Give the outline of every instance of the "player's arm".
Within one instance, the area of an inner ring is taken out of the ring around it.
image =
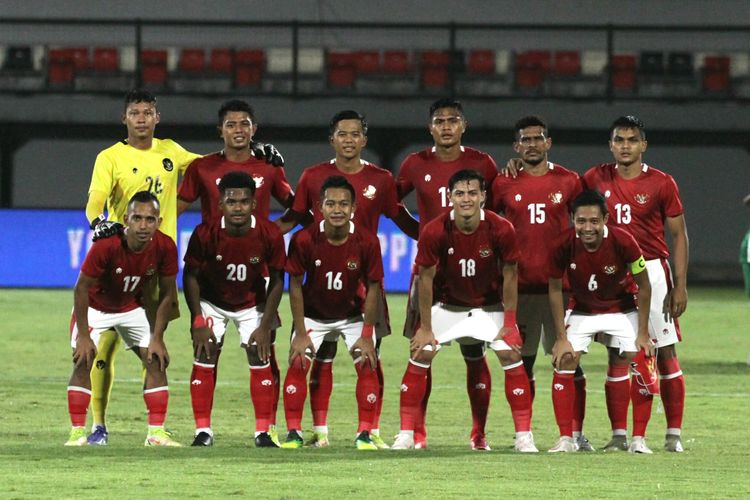
[[[684,312],[687,306],[688,298],[686,285],[689,254],[689,243],[684,215],[680,215],[676,217],[667,217],[666,222],[672,241],[672,256],[674,267],[674,286],[665,299],[664,312],[666,319],[677,318]]]
[[[638,306],[638,335],[636,341],[636,346],[645,351],[647,356],[654,355],[654,347],[650,339],[648,329],[649,315],[651,296],[651,287],[648,272],[645,266],[645,261],[641,255],[640,259],[630,264],[631,272],[638,287],[637,300],[642,307]]]
[[[89,290],[98,280],[81,272],[76,283],[74,290],[74,314],[78,333],[77,334],[76,346],[73,352],[73,360],[76,366],[85,365],[87,370],[90,370],[97,353],[97,349],[91,338],[89,328],[88,318],[89,298],[88,294]]]
[[[267,362],[270,356],[271,346],[271,327],[276,317],[283,290],[284,275],[283,270],[279,269],[269,268],[269,282],[268,286],[265,306],[262,319],[259,326],[250,336],[250,341],[255,342],[259,359],[263,362]]]
[[[566,354],[571,356],[575,355],[572,346],[567,337],[564,321],[564,312],[565,308],[563,296],[563,282],[562,278],[554,278],[550,277],[548,283],[548,295],[552,317],[555,329],[556,340],[552,350],[552,362],[554,366],[560,369]]]
[[[123,225],[117,222],[108,221],[104,215],[104,211],[108,195],[102,191],[95,190],[90,192],[85,211],[87,220],[89,221],[90,228],[94,231],[92,239],[95,241],[102,238],[106,238],[121,233],[123,229]]]
[[[397,226],[408,236],[417,241],[419,234],[419,222],[413,217],[405,206],[399,203],[399,209],[397,215],[392,219]]]
[[[178,217],[191,206],[192,203],[186,201],[182,199],[178,196],[177,199],[177,215]]]
[[[366,297],[364,304],[364,326],[360,338],[352,345],[351,352],[359,351],[359,363],[369,363],[370,368],[375,369],[377,364],[377,353],[375,348],[374,335],[374,325],[377,320],[378,306],[378,299],[381,292],[380,282],[368,280]]]
[[[304,213],[297,212],[291,208],[287,208],[281,216],[273,222],[277,225],[282,234],[288,233],[298,225],[305,227],[314,221],[312,213],[308,211]]]
[[[310,356],[310,360],[314,354],[314,349],[313,344],[307,332],[304,320],[304,301],[302,288],[303,278],[304,275],[290,275],[289,292],[290,307],[292,312],[294,331],[294,335],[291,341],[290,350],[290,365],[294,363],[297,357],[304,368],[306,361],[306,356]]]
[[[518,266],[516,262],[510,263],[505,262],[502,270],[503,278],[503,298],[504,320],[503,326],[499,332],[497,338],[503,340],[514,350],[519,352],[523,342],[519,332],[516,320],[516,315],[518,299]]]
[[[428,267],[419,266],[418,276],[419,296],[420,326],[410,342],[410,348],[414,357],[418,356],[420,351],[427,345],[436,346],[437,342],[432,331],[431,316],[433,301],[433,284],[437,269],[436,265]]]
[[[156,314],[154,328],[148,348],[147,361],[149,363],[153,362],[154,357],[158,358],[160,367],[160,371],[164,372],[169,364],[169,355],[164,340],[164,333],[167,327],[173,304],[177,296],[176,275],[166,276],[159,275],[159,303]]]
[[[205,317],[203,316],[200,304],[200,285],[198,279],[199,269],[190,265],[186,265],[183,272],[183,291],[190,314],[191,322],[191,326],[190,330],[196,359],[201,359],[201,353],[205,354],[206,359],[211,359],[211,354],[210,343],[216,339]]]

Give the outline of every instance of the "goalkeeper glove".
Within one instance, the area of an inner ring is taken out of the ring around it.
[[[284,166],[284,159],[280,152],[271,144],[257,143],[253,142],[250,146],[253,156],[258,159],[265,160],[265,162],[277,167]]]
[[[92,241],[96,241],[100,239],[106,238],[123,233],[124,226],[117,222],[107,221],[102,214],[91,222],[90,227],[93,231]]]

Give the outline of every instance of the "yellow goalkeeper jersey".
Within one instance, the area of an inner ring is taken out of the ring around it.
[[[156,195],[160,203],[160,214],[163,219],[160,230],[176,241],[176,223],[177,213],[176,204],[179,176],[184,173],[190,163],[201,155],[189,152],[172,140],[154,138],[150,150],[141,150],[133,147],[123,140],[100,152],[97,156],[93,171],[89,192],[98,191],[108,194],[107,202],[108,220],[124,223],[128,202],[133,195],[140,191],[149,191]]]

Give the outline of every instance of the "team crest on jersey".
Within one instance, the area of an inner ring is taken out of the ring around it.
[[[552,203],[557,204],[561,203],[563,198],[563,197],[562,193],[558,191],[559,192],[551,193],[549,194],[548,198]]]
[[[250,264],[255,265],[259,264],[261,259],[260,258],[259,256],[251,256],[249,260]]]
[[[650,197],[648,194],[635,194],[634,198],[637,203],[641,205],[645,205],[649,201]]]
[[[426,174],[424,178],[425,182],[430,182],[431,180],[431,176],[430,174]]]
[[[347,260],[346,266],[348,270],[356,270],[359,268],[359,264],[357,260],[353,259]]]
[[[121,267],[117,267],[119,268],[116,268],[115,273],[117,274],[121,274],[123,271]]]
[[[616,274],[615,273],[617,269],[617,266],[613,265],[609,266],[604,266],[603,270],[605,274],[610,275]]]
[[[261,187],[263,185],[264,181],[264,177],[262,176],[257,176],[253,175],[252,178],[255,184],[256,188],[256,189]]]
[[[167,172],[171,172],[173,170],[174,166],[172,161],[168,158],[164,158],[162,162],[164,168]]]
[[[148,267],[145,273],[146,276],[150,276],[154,275],[156,271],[155,267]]]
[[[485,258],[490,257],[492,254],[492,250],[486,245],[484,245],[479,248],[479,253],[480,257]]]
[[[377,191],[375,187],[371,185],[368,185],[363,191],[362,193],[365,198],[372,200],[375,198],[376,192]]]

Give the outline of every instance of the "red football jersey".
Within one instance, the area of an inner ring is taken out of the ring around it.
[[[647,260],[669,257],[669,251],[665,238],[665,218],[681,216],[684,211],[677,186],[672,176],[644,164],[640,176],[627,180],[619,176],[615,163],[594,166],[584,174],[583,181],[586,187],[600,191],[607,198],[607,205],[610,212],[609,223],[623,227],[629,231],[640,245]]]
[[[435,147],[411,154],[402,163],[396,179],[399,200],[402,199],[412,191],[416,190],[417,204],[421,231],[426,223],[449,211],[451,206],[449,199],[448,182],[451,176],[460,170],[467,169],[475,170],[484,176],[487,190],[487,204],[491,198],[491,188],[493,181],[497,175],[497,165],[490,155],[472,148],[462,146],[459,158],[453,161],[447,162],[441,160],[435,155]]]
[[[245,235],[238,237],[231,236],[224,227],[224,218],[209,224],[203,223],[196,227],[191,237],[184,259],[187,268],[199,269],[198,277],[201,298],[225,310],[236,311],[249,308],[266,301],[266,281],[267,269],[284,270],[285,258],[284,240],[277,226],[263,218],[252,216],[251,228]]]
[[[303,172],[298,183],[296,195],[292,208],[296,213],[303,213],[312,210],[316,222],[321,222],[323,218],[320,209],[320,188],[328,177],[336,175],[345,177],[355,190],[356,198],[356,209],[354,213],[353,220],[357,226],[377,234],[380,214],[384,215],[389,218],[395,218],[399,211],[399,205],[397,200],[395,184],[392,174],[388,171],[362,160],[363,169],[354,174],[348,174],[338,169],[335,164],[335,159],[306,168]]]
[[[634,292],[637,288],[630,272],[630,264],[640,259],[642,252],[632,235],[623,229],[613,226],[605,226],[602,245],[594,252],[587,251],[576,234],[574,228],[569,228],[554,242],[549,270],[549,277],[559,279],[567,273],[571,288],[570,307],[576,311],[589,314],[598,314],[630,311],[636,308]]]
[[[113,237],[100,239],[93,243],[81,267],[81,272],[87,276],[97,279],[97,283],[89,289],[89,306],[97,310],[108,313],[117,313],[130,311],[142,305],[141,294],[144,283],[150,279],[156,279],[160,276],[174,276],[178,273],[176,245],[172,239],[161,232],[156,230],[152,239],[141,252],[135,253],[126,246],[125,237]]]
[[[575,197],[582,191],[582,184],[578,174],[548,161],[548,170],[543,176],[533,176],[521,170],[516,178],[501,176],[497,176],[493,184],[493,210],[500,212],[514,225],[521,254],[519,261],[519,293],[548,293],[547,267],[549,263],[551,243],[566,229],[570,226],[570,205]]]
[[[418,242],[418,252],[415,262],[417,266],[429,267],[437,265],[437,272],[434,283],[434,300],[451,305],[474,307],[502,303],[502,267],[504,263],[516,263],[520,257],[514,229],[509,221],[492,212],[482,210],[479,228],[473,233],[468,235],[460,232],[453,221],[453,211],[442,215],[425,225]]]
[[[323,221],[295,233],[290,244],[286,271],[293,276],[305,275],[303,290],[305,317],[322,320],[335,320],[344,319],[362,314],[368,281],[382,282],[383,278],[383,271],[379,240],[374,234],[357,227],[352,222],[349,237],[345,243],[337,246],[329,243],[323,230]]]
[[[200,197],[201,203],[202,223],[211,222],[219,219],[222,215],[219,206],[220,194],[218,188],[218,184],[222,177],[230,172],[237,171],[247,172],[254,180],[256,185],[255,199],[256,206],[252,213],[267,220],[270,213],[270,199],[272,195],[282,206],[288,206],[290,197],[294,194],[290,185],[287,180],[283,167],[275,167],[262,160],[252,157],[244,162],[233,162],[226,159],[222,153],[218,152],[194,160],[188,167],[178,192],[178,198],[191,203]]]

